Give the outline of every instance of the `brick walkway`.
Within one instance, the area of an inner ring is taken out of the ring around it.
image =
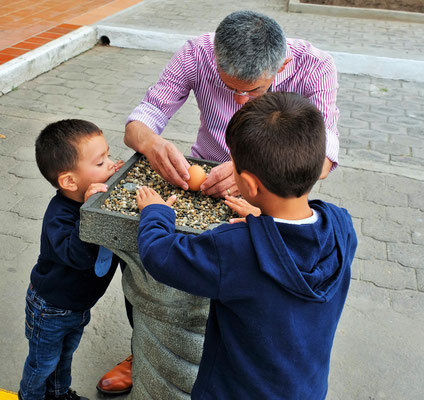
[[[140,2],[140,0],[87,0],[83,1],[67,0],[40,0],[35,2],[31,0],[17,0],[12,2],[8,0],[0,0],[0,64],[4,63],[84,25],[91,24]]]

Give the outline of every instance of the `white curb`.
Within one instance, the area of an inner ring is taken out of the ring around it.
[[[341,73],[363,75],[368,75],[379,78],[420,82],[424,82],[424,61],[392,58],[340,52],[332,52],[328,52],[333,56],[338,72]],[[184,44],[186,40],[191,39],[196,36],[161,32],[145,31],[113,26],[99,25],[97,28],[97,38],[106,37],[110,40],[110,45],[119,47],[170,52],[175,52]]]
[[[26,81],[30,80],[43,73],[48,71],[67,60],[93,47],[97,43],[96,28],[89,26],[84,26],[44,45],[36,49],[22,55],[4,64],[0,65],[0,95],[7,93]]]
[[[162,32],[146,31],[114,26],[98,25],[97,27],[87,26],[78,29],[66,35],[18,57],[0,66],[0,96],[12,90],[21,84],[43,73],[48,71],[67,60],[93,47],[99,38],[106,37],[110,40],[110,45],[119,47],[167,52],[175,52],[189,39],[193,39],[195,35],[178,34]],[[340,52],[328,52],[333,56],[338,72],[347,74],[366,75],[385,79],[424,82],[424,61],[390,58]]]
[[[97,25],[97,38],[107,37],[110,41],[110,45],[118,47],[127,48],[158,51],[167,52],[174,52],[184,45],[187,40],[195,38],[197,35],[192,35],[162,32],[156,31],[147,31],[129,28],[103,25]]]

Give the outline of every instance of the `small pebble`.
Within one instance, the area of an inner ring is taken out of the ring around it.
[[[122,184],[122,187],[128,191],[131,192],[135,192],[137,188],[137,185],[135,183],[131,182],[129,182]]]

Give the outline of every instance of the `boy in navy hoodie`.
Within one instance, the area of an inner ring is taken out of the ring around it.
[[[87,121],[73,119],[60,121],[49,125],[41,132],[36,141],[36,161],[41,173],[52,185],[58,189],[48,206],[43,219],[39,258],[31,273],[31,282],[27,291],[25,335],[29,342],[29,353],[25,364],[18,394],[20,400],[85,400],[70,389],[72,356],[79,344],[84,328],[90,320],[90,310],[105,292],[115,272],[119,259],[104,248],[81,241],[79,237],[80,207],[94,193],[108,190],[105,182],[123,165],[122,161],[115,163],[109,158],[109,148],[101,130],[95,125]]]
[[[152,189],[141,187],[136,198],[141,212],[138,237],[139,252],[144,266],[155,279],[168,285],[195,295],[211,298],[211,302],[199,372],[191,394],[193,399],[252,399],[323,400],[327,394],[330,356],[334,336],[349,287],[351,264],[358,244],[351,219],[346,210],[318,200],[308,201],[308,194],[320,175],[325,157],[325,128],[320,111],[306,99],[294,93],[266,93],[247,103],[234,115],[227,128],[226,141],[232,156],[235,177],[239,190],[259,216],[247,215],[245,223],[225,224],[196,236],[175,233],[175,212],[169,207],[174,199],[165,201]]]

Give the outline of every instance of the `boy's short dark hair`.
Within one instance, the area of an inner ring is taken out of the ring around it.
[[[78,149],[78,145],[83,138],[86,138],[94,134],[102,134],[102,131],[94,124],[88,121],[76,119],[68,119],[49,124],[43,129],[36,140],[35,147],[36,162],[41,173],[54,187],[58,188],[58,178],[61,173],[71,171],[75,168],[79,158]]]
[[[325,127],[322,114],[309,100],[295,93],[283,92],[276,92],[265,94],[248,102],[234,114],[226,129],[226,142],[229,148],[238,173],[245,170],[254,174],[269,191],[283,198],[299,197],[310,191],[320,176],[325,158]]]

